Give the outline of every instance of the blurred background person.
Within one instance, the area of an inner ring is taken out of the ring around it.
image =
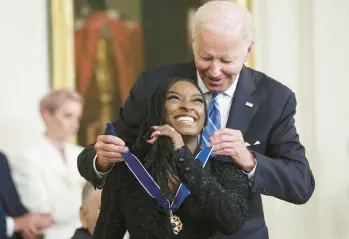
[[[21,201],[11,175],[11,172],[6,156],[0,152],[0,224],[0,239],[10,239],[21,238],[30,239],[39,236],[44,232],[46,228],[54,224],[54,221],[51,215],[46,213],[30,213],[23,205]]]
[[[95,189],[91,184],[87,182],[84,187],[82,193],[82,203],[80,209],[80,218],[82,226],[76,230],[72,238],[70,239],[87,239],[91,238],[91,236],[94,230],[99,213],[100,209],[101,201],[101,190]]]
[[[40,112],[46,127],[46,132],[41,138],[35,141],[33,147],[12,162],[14,177],[24,204],[29,210],[48,213],[52,214],[56,224],[45,232],[44,239],[57,239],[70,238],[73,234],[76,228],[80,226],[79,212],[82,188],[85,182],[80,176],[77,169],[77,156],[82,148],[70,142],[76,135],[78,130],[83,104],[83,99],[78,93],[70,89],[59,89],[49,93],[40,100]]]

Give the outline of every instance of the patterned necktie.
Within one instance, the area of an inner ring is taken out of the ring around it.
[[[201,146],[201,150],[206,146],[210,139],[211,134],[215,131],[221,128],[221,116],[218,103],[219,94],[217,93],[212,93],[212,99],[210,105],[209,103],[208,111],[208,115],[206,127],[204,129],[202,135]]]

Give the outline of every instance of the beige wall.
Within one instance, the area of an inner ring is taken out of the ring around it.
[[[331,1],[323,0],[310,1],[298,0],[254,0],[256,32],[256,46],[255,51],[256,67],[289,86],[297,94],[298,104],[296,123],[301,137],[301,141],[306,145],[307,153],[316,181],[315,193],[310,202],[302,207],[284,203],[279,200],[265,197],[264,201],[267,221],[272,239],[326,239],[331,238],[342,239],[349,238],[349,218],[348,214],[349,202],[349,129],[347,125],[349,121],[349,96],[347,92],[349,88],[349,77],[347,72],[349,59],[349,24],[349,2],[345,0],[335,0]]]
[[[0,69],[1,74],[0,79],[0,149],[10,156],[18,153],[31,144],[36,137],[43,133],[43,126],[38,109],[38,102],[40,97],[48,90],[49,82],[48,41],[47,8],[45,0],[28,1],[24,0],[15,0],[11,1],[2,1],[0,9],[0,30],[1,34],[0,43]]]

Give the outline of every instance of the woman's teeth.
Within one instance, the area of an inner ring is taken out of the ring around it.
[[[194,123],[192,122],[194,122],[194,118],[193,117],[185,116],[179,116],[181,117],[177,117],[176,120],[180,122]]]

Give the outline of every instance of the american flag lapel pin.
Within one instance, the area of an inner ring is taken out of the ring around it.
[[[245,105],[252,108],[253,106],[253,104],[249,102],[246,102]]]

